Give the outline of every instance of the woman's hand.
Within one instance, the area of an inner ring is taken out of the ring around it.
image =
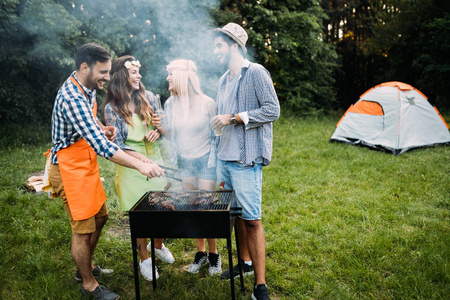
[[[104,126],[102,129],[102,130],[106,136],[110,141],[114,141],[117,135],[117,128],[113,126]]]
[[[162,123],[162,118],[159,116],[155,114],[152,117],[151,122],[152,120],[152,125],[156,128],[160,127]]]
[[[152,142],[152,143],[156,141],[160,136],[160,132],[156,129],[150,131],[149,132],[146,137],[148,141]],[[152,121],[153,123],[153,120]]]

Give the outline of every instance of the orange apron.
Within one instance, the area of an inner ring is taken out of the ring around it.
[[[106,197],[100,177],[96,153],[83,138],[68,147],[60,150],[57,153],[59,167],[67,200],[72,216],[74,220],[82,220],[87,219],[97,214],[102,206],[106,202]],[[83,89],[73,77],[71,77],[72,82],[84,93]],[[94,102],[93,114],[95,119],[97,111],[97,103]]]

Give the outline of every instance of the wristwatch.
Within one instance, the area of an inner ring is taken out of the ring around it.
[[[235,125],[239,123],[238,122],[236,118],[235,118],[233,114],[230,119],[230,123],[231,125]]]

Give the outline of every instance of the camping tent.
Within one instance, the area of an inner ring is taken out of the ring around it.
[[[330,141],[338,141],[353,144],[358,144],[381,150],[386,150],[396,154],[400,154],[413,148],[445,144],[450,145],[450,138],[449,127],[436,108],[429,103],[426,96],[410,85],[399,82],[387,82],[373,87],[360,96],[359,100],[350,107],[338,123]]]

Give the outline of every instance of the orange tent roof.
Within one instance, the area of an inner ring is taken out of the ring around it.
[[[381,86],[398,87],[401,91],[411,90],[415,89],[415,88],[408,84],[402,83],[403,82],[391,81],[393,82],[389,82],[383,83],[377,86]]]
[[[411,90],[415,90],[421,94],[425,99],[428,99],[423,93],[416,89],[412,86],[408,84],[396,81],[392,81],[390,82],[386,82],[378,85],[368,90],[359,97],[361,98],[366,94],[373,89],[380,87],[396,87],[401,90],[404,91]]]

